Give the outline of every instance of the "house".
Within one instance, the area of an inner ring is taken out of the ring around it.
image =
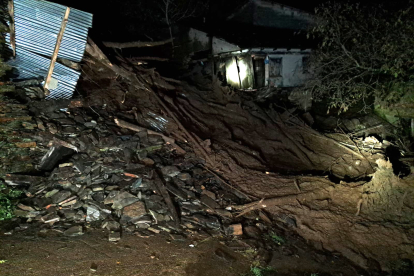
[[[248,0],[226,18],[223,22],[216,22],[208,28],[200,29],[191,28],[188,33],[189,40],[192,44],[194,52],[202,52],[207,53],[214,58],[214,74],[233,87],[240,89],[255,89],[265,87],[275,87],[288,88],[300,86],[310,77],[308,63],[313,41],[306,39],[304,32],[313,22],[313,18],[309,13],[271,1],[261,0]]]
[[[306,49],[266,48],[250,48],[232,52],[219,54],[215,56],[216,70],[217,74],[226,77],[226,82],[233,87],[240,89],[249,89],[267,87],[277,87],[284,88],[300,86],[311,76],[307,66],[310,52],[310,49]]]

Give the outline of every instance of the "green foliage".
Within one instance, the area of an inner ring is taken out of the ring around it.
[[[0,260],[0,264],[3,264],[7,262],[7,260]]]
[[[310,63],[316,77],[305,88],[312,93],[315,100],[329,99],[329,108],[337,108],[341,112],[362,101],[366,101],[371,97],[375,97],[378,104],[389,105],[396,102],[404,95],[406,88],[414,83],[414,50],[412,46],[414,42],[414,5],[411,1],[408,5],[398,10],[394,8],[388,9],[383,6],[367,7],[357,4],[331,3],[323,5],[316,10],[316,25],[308,32],[308,37],[320,39],[320,44],[318,48],[313,54]]]
[[[413,275],[414,271],[414,262],[408,259],[401,259],[392,263],[391,262],[392,271],[392,275],[398,276]]]
[[[9,189],[6,185],[2,184],[0,184],[0,221],[10,219],[14,216],[13,215],[15,199],[19,198],[22,194],[22,191],[13,189]]]
[[[285,240],[281,237],[276,234],[277,233],[271,232],[270,233],[270,237],[272,240],[274,242],[279,245],[281,245],[285,243]]]
[[[253,276],[265,276],[267,272],[275,272],[275,270],[271,267],[265,267],[265,268],[258,266],[252,266],[250,271]]]
[[[7,71],[11,69],[11,68],[8,64],[4,63],[2,58],[0,58],[0,77],[4,76]],[[2,93],[4,89],[5,90],[3,87],[8,87],[6,88],[10,89],[10,86],[6,86],[2,85],[1,88],[2,92],[1,90]],[[14,91],[14,88],[13,89]]]

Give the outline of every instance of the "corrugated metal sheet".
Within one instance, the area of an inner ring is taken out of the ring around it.
[[[16,58],[7,62],[17,70],[18,76],[16,79],[31,79],[40,77],[45,78],[47,74],[50,63],[50,59],[41,56],[26,50],[17,45],[16,50]],[[52,77],[58,81],[58,85],[56,89],[50,89],[50,95],[45,99],[68,99],[72,97],[75,88],[80,75],[80,72],[67,67],[61,64],[56,63],[52,76]]]
[[[45,1],[33,0],[14,0],[15,10],[16,44],[30,51],[47,56],[52,56],[54,50],[57,37],[66,8],[65,6]],[[84,52],[88,33],[88,29],[92,27],[92,14],[81,11],[75,9],[71,9],[67,24],[59,52],[58,57],[68,59],[77,62],[81,62]]]
[[[66,9],[65,6],[50,2],[41,0],[14,0],[16,40],[16,59],[7,62],[17,69],[19,75],[14,79],[24,79],[41,77],[45,78],[50,64],[50,59],[43,57],[44,56],[51,57],[54,51],[56,41]],[[77,62],[82,60],[87,41],[88,31],[92,26],[92,14],[87,13],[76,9],[71,9],[61,45],[58,54],[58,58],[62,58]],[[79,77],[80,73],[56,62],[56,65],[52,77],[58,81],[58,88],[50,90],[51,94],[46,99],[70,98],[72,95]],[[11,40],[8,34],[6,37],[8,43]]]

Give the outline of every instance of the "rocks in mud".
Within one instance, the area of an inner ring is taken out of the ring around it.
[[[110,242],[118,242],[121,238],[121,236],[119,232],[112,232],[109,234],[109,238],[108,238]]]
[[[245,226],[243,229],[244,234],[248,237],[256,239],[260,239],[262,235],[262,233],[260,229],[258,227],[254,226]]]
[[[240,224],[235,224],[231,225],[226,228],[226,234],[229,235],[239,236],[243,235],[243,229],[242,224],[238,223]]]
[[[68,147],[65,145],[60,144],[56,143],[57,144],[53,145],[42,159],[39,165],[39,169],[41,170],[45,170],[46,171],[51,170],[57,165],[59,161],[68,156],[72,155],[75,151],[75,149]]]
[[[18,208],[23,210],[26,211],[31,212],[35,211],[35,209],[29,206],[27,206],[23,204],[19,203],[17,206]]]
[[[169,177],[174,177],[180,174],[181,173],[179,169],[177,167],[173,166],[166,166],[162,168],[161,171],[165,178],[166,176]]]
[[[185,182],[190,180],[191,179],[191,175],[188,173],[179,173],[177,176],[178,179]]]
[[[69,191],[62,191],[58,192],[52,196],[51,195],[52,202],[56,204],[57,203],[59,203],[65,200],[71,196],[71,192]]]
[[[129,222],[133,223],[137,221],[138,219],[147,214],[144,203],[140,201],[139,201],[127,206],[123,209],[123,213],[121,219],[121,221],[128,223]]]
[[[93,206],[87,206],[86,219],[87,222],[91,222],[100,220],[101,219],[101,215],[100,211],[97,207],[92,205]]]
[[[221,225],[221,224],[217,218],[212,216],[208,216],[197,214],[189,216],[187,216],[182,218],[183,222],[187,222],[187,225],[192,225],[188,227],[193,227],[193,225],[195,225],[201,226],[210,229],[220,229]]]
[[[75,236],[79,236],[84,234],[83,231],[82,226],[74,226],[70,228],[65,231],[64,230],[64,235],[67,236],[73,237]]]
[[[39,214],[39,212],[30,212],[22,210],[15,210],[13,214],[15,215],[13,216],[24,218],[34,218],[38,216]]]
[[[203,204],[212,209],[219,209],[220,207],[220,206],[215,200],[208,196],[204,194],[202,196],[201,194],[200,200]]]
[[[114,221],[105,221],[104,223],[103,221],[102,228],[104,228],[110,231],[119,231],[120,227],[120,224],[118,222]]]
[[[92,263],[90,267],[90,271],[92,272],[96,272],[98,268],[98,265],[96,263]]]
[[[119,210],[123,209],[123,208],[132,204],[138,201],[139,199],[135,197],[128,197],[126,198],[122,198],[115,201],[114,202],[112,206],[112,209]]]

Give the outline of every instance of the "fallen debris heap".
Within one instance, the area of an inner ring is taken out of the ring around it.
[[[215,176],[203,168],[203,161],[192,154],[187,153],[170,138],[156,132],[147,130],[115,118],[100,116],[87,114],[84,108],[60,109],[48,111],[39,110],[38,126],[43,126],[44,131],[39,130],[35,136],[37,146],[45,152],[37,168],[48,176],[34,176],[14,174],[7,174],[5,180],[8,185],[17,186],[24,191],[27,197],[21,201],[14,215],[24,219],[16,231],[26,229],[30,223],[41,224],[42,231],[57,231],[69,236],[81,235],[88,227],[103,228],[110,230],[109,241],[118,241],[122,232],[128,232],[143,236],[162,231],[177,233],[202,229],[214,235],[223,234],[232,221],[232,214],[225,207],[243,202],[243,199],[219,183]],[[127,125],[129,129],[119,127]]]
[[[69,236],[80,235],[89,228],[107,228],[109,241],[118,241],[127,231],[143,237],[156,233],[169,232],[174,237],[201,232],[211,235],[242,235],[258,220],[269,225],[273,223],[298,234],[316,248],[340,253],[365,269],[379,269],[391,271],[396,260],[413,258],[413,201],[412,172],[399,179],[394,173],[392,164],[385,160],[384,152],[391,146],[390,142],[369,137],[357,139],[341,133],[325,135],[315,131],[288,110],[284,112],[271,107],[264,109],[256,103],[225,94],[214,83],[208,93],[186,83],[163,78],[153,69],[148,69],[132,64],[125,58],[118,56],[121,65],[112,64],[95,43],[88,41],[84,78],[79,83],[86,97],[82,100],[69,102],[33,102],[30,109],[37,121],[30,135],[35,146],[32,152],[43,156],[37,164],[38,174],[8,174],[5,179],[9,185],[19,186],[27,194],[15,214],[23,219],[14,231],[25,230],[30,223],[39,224],[43,232],[56,231]]]

